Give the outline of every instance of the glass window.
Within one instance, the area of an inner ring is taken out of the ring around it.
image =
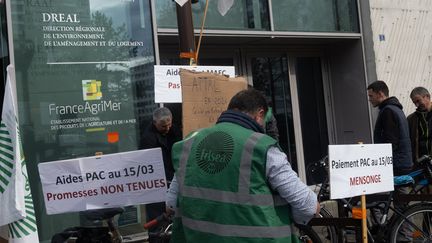
[[[6,68],[9,63],[9,54],[8,50],[7,33],[6,15],[5,8],[5,3],[4,1],[0,1],[0,67],[0,75],[2,79],[1,80],[0,93],[1,97],[3,97],[4,89],[4,83],[6,79]]]
[[[236,0],[230,10],[223,17],[218,10],[218,1],[209,1],[209,5],[205,25],[205,29],[246,30],[269,30],[269,17],[267,0]],[[159,28],[177,28],[176,5],[174,1],[168,0],[157,0],[156,2],[157,23]],[[205,0],[199,0],[198,3],[192,4],[192,11],[194,28],[198,30],[201,26],[202,18],[205,8],[206,2]]]
[[[157,106],[154,102],[153,72],[154,62],[154,51],[152,26],[149,0],[114,0],[30,1],[12,0],[12,24],[19,113],[22,138],[35,205],[40,237],[41,241],[48,241],[54,233],[60,232],[68,227],[80,225],[81,220],[79,214],[46,215],[37,167],[37,163],[95,155],[100,152],[106,154],[136,150],[140,142],[140,128],[151,121],[152,112]]]
[[[357,7],[355,0],[282,0],[272,0],[272,8],[275,30],[282,31],[323,32],[359,32],[358,22]]]

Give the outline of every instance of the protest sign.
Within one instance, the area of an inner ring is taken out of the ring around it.
[[[84,158],[42,163],[38,165],[42,186],[47,214],[54,214],[95,209],[116,207],[165,201],[165,196],[167,185],[161,152],[160,148],[151,149]]]
[[[204,72],[196,72],[184,69],[181,69],[181,79],[183,102],[182,101],[183,124],[183,137],[193,131],[213,125],[222,112],[226,110],[230,100],[236,93],[247,88],[247,83],[246,79],[241,77],[233,78],[226,77],[227,76]]]
[[[180,76],[180,68],[202,72],[217,73],[215,74],[227,75],[230,77],[235,77],[235,70],[234,66],[190,66],[168,65],[155,65],[154,67],[155,85],[154,83],[155,95],[155,103],[182,103],[182,96]]]
[[[382,192],[394,191],[392,154],[392,149],[391,144],[360,144],[358,145],[329,145],[329,161],[330,183],[330,195],[332,199],[345,198]]]

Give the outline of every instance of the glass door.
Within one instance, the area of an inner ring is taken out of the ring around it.
[[[324,85],[323,78],[322,66],[320,57],[292,57],[290,63],[292,78],[296,86],[298,106],[301,130],[301,135],[304,163],[305,168],[323,157],[328,153],[329,135],[327,117]],[[323,174],[318,173],[306,173],[307,170],[305,169],[306,178],[308,184],[313,184],[322,182],[323,178]]]
[[[6,13],[5,8],[6,8],[5,3],[4,1],[0,1],[0,75],[1,79],[0,92],[1,97],[3,97],[4,91],[4,87],[6,79],[6,68],[9,64],[9,58],[8,43],[7,39],[8,35],[7,34]]]
[[[263,92],[267,98],[269,106],[272,107],[273,112],[276,119],[279,133],[279,143],[281,147],[287,155],[289,160],[293,166],[294,170],[298,171],[297,166],[297,156],[295,138],[294,133],[293,116],[291,95],[291,91],[289,83],[288,64],[288,58],[285,56],[269,56],[265,57],[250,57],[250,66],[254,88]]]
[[[272,108],[276,119],[279,132],[279,144],[286,154],[294,170],[296,170],[301,178],[309,184],[320,181],[319,175],[306,175],[306,169],[308,165],[318,160],[327,154],[327,147],[329,143],[328,118],[326,106],[329,102],[325,99],[326,87],[323,80],[322,58],[318,55],[312,56],[297,56],[286,53],[278,54],[265,53],[265,54],[248,55],[248,75],[255,89],[262,91],[267,97],[269,104]]]

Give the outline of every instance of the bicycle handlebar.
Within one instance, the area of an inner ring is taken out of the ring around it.
[[[154,219],[144,224],[144,228],[147,229],[153,228],[154,226],[158,224],[158,220],[156,219]]]
[[[417,162],[417,163],[421,165],[427,162],[430,162],[432,159],[429,155],[424,155],[418,159]]]
[[[144,228],[146,229],[150,229],[155,227],[156,226],[160,223],[164,221],[167,221],[168,219],[168,215],[167,217],[166,213],[164,213],[160,215],[156,218],[144,224]]]

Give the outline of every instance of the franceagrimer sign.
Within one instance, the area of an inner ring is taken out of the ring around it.
[[[10,20],[12,34],[9,41],[13,47],[16,74],[17,98],[20,110],[23,143],[33,146],[24,146],[26,156],[36,163],[48,161],[63,160],[76,157],[91,156],[98,152],[106,154],[135,150],[139,147],[139,122],[148,120],[154,107],[153,100],[153,84],[154,48],[150,1],[115,0],[55,1],[26,1],[10,0],[12,14]]]

